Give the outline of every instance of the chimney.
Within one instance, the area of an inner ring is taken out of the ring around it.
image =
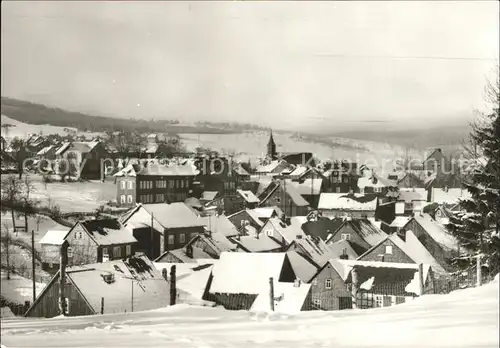
[[[186,246],[186,256],[190,258],[193,258],[193,248],[191,244],[190,244]]]
[[[60,266],[59,289],[59,309],[61,315],[66,316],[67,312],[66,303],[65,289],[66,279],[66,269],[68,261],[68,250],[69,244],[66,239],[61,246],[60,251]]]

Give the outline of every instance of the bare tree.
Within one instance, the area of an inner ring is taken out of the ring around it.
[[[35,191],[35,187],[29,175],[25,175],[22,185],[22,191],[20,197],[20,205],[21,215],[24,216],[25,228],[26,232],[28,232],[28,218],[36,215],[36,210],[38,203],[38,201],[32,198],[31,193]]]
[[[22,181],[17,177],[13,175],[9,175],[2,178],[1,192],[2,194],[1,199],[1,203],[2,213],[10,210],[11,214],[14,231],[16,226],[15,219],[15,213],[20,204],[21,195],[22,191]]]
[[[9,227],[5,221],[3,225],[5,233],[3,237],[1,238],[2,246],[3,251],[4,249],[6,261],[7,275],[7,280],[10,280],[10,274],[11,270],[10,257],[11,237],[9,229]]]

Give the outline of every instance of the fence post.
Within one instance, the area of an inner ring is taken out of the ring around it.
[[[175,305],[176,303],[176,267],[177,266],[173,265],[170,270],[170,305]]]
[[[353,309],[357,309],[358,308],[357,304],[358,286],[358,274],[356,269],[353,269],[351,273],[352,277],[352,307]]]
[[[476,268],[477,273],[476,286],[478,287],[482,285],[482,277],[481,260],[481,254],[478,254],[476,258]]]
[[[270,289],[269,287],[270,304],[270,308],[274,313],[274,286],[273,279],[271,276],[269,279]]]
[[[418,263],[419,288],[419,296],[425,295],[424,294],[424,280],[423,269],[423,265],[421,262],[419,265]]]
[[[101,300],[101,315],[104,314],[104,297],[102,297]]]

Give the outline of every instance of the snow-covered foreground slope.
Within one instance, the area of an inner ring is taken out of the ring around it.
[[[232,312],[214,308],[197,308],[182,305],[154,311],[119,315],[45,319],[22,319],[6,320],[2,322],[2,344],[9,348],[16,347],[213,347],[413,347],[479,347],[499,347],[498,320],[498,294],[499,288],[498,279],[494,282],[479,288],[457,291],[449,295],[433,295],[391,308],[332,312],[315,312],[303,313],[297,316],[274,316],[258,315],[246,312]]]

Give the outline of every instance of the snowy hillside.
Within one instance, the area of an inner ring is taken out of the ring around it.
[[[304,312],[296,316],[277,315],[269,317],[242,311],[233,312],[215,308],[199,308],[182,305],[154,311],[130,314],[48,319],[8,319],[2,322],[2,344],[9,348],[16,347],[198,347],[361,347],[483,347],[499,347],[498,326],[498,295],[499,287],[498,275],[496,281],[479,288],[468,289],[454,292],[449,295],[431,295],[393,307],[369,310],[328,312]]]

